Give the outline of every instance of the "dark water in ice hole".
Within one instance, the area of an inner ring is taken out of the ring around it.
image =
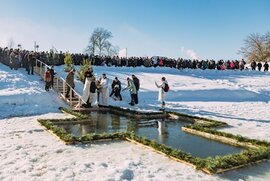
[[[70,124],[57,124],[57,126],[64,128],[68,132],[76,136],[80,136],[84,135],[88,133],[108,133],[119,132],[132,131],[138,135],[143,136],[151,140],[155,140],[159,143],[164,144],[173,148],[180,149],[193,155],[203,158],[210,156],[223,155],[234,153],[239,153],[242,149],[242,148],[229,145],[225,144],[209,139],[187,133],[181,130],[181,127],[191,123],[179,121],[163,120],[165,123],[160,119],[142,120],[138,121],[127,117],[109,113],[104,113],[96,112],[91,114],[91,120],[83,123],[77,124],[76,123]],[[163,133],[158,127],[158,120],[161,125],[167,133]],[[147,120],[151,126],[143,126]]]

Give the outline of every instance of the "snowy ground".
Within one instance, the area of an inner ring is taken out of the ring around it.
[[[44,85],[37,76],[26,75],[24,70],[13,71],[0,63],[0,140],[1,144],[0,151],[0,180],[133,180],[270,180],[270,162],[268,162],[247,168],[234,171],[220,175],[210,176],[183,164],[175,162],[163,156],[141,147],[127,142],[118,142],[79,146],[69,146],[65,145],[55,137],[46,132],[37,122],[36,118],[54,118],[68,116],[58,112],[58,107],[64,105],[54,92],[44,92]],[[184,70],[180,71],[166,68],[135,68],[94,67],[95,74],[107,73],[110,79],[117,76],[124,84],[127,76],[133,73],[138,76],[141,81],[141,89],[139,93],[139,105],[133,109],[142,110],[156,110],[160,108],[157,100],[157,90],[153,81],[159,81],[161,76],[167,77],[171,90],[167,96],[167,103],[168,109],[185,113],[217,119],[229,123],[231,127],[222,130],[233,133],[270,141],[270,116],[269,112],[270,104],[270,73],[239,71]],[[110,104],[128,107],[129,96],[128,92],[123,92],[124,101],[119,103],[111,100]],[[78,92],[82,92],[82,85],[78,81],[75,86]],[[63,67],[56,67],[57,72],[64,77]],[[27,117],[16,117],[22,115],[32,115]]]
[[[8,67],[1,64],[0,65],[0,119],[7,117],[21,116],[36,115],[49,112],[58,112],[58,107],[65,106],[64,102],[57,98],[56,94],[53,92],[46,92],[44,89],[44,85],[40,77],[32,75],[27,75],[25,70],[23,69],[16,70],[12,70]]]

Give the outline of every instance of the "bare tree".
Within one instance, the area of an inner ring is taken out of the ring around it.
[[[92,34],[89,41],[89,45],[87,46],[86,51],[93,55],[95,54],[97,41],[97,36],[93,36],[93,34]]]
[[[244,47],[241,48],[240,53],[242,53],[248,60],[250,62],[254,60],[257,61],[265,61],[269,58],[266,45],[266,40],[265,36],[267,35],[261,35],[257,33],[253,33],[255,34],[250,34],[244,41]]]
[[[105,50],[106,50],[106,54],[109,56],[114,56],[118,55],[119,51],[119,47],[113,45],[109,42],[107,41],[104,46]]]
[[[268,31],[264,36],[264,40],[266,45],[266,49],[268,60],[270,60],[270,31]]]
[[[105,50],[105,48],[107,45],[109,41],[109,39],[113,37],[111,32],[103,28],[99,28],[101,27],[94,29],[94,30],[89,40],[89,44],[87,48],[87,49],[91,54],[95,54],[97,50],[99,55],[102,55]]]
[[[110,50],[110,55],[108,56],[118,56],[120,48],[117,46],[112,46],[112,48]]]
[[[90,55],[94,55],[95,53],[95,46],[91,44],[89,44],[86,48],[85,52],[90,53]]]

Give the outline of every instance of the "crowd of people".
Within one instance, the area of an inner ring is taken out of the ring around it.
[[[128,86],[123,89],[122,88],[120,80],[116,77],[115,78],[112,82],[111,87],[111,92],[109,92],[109,82],[107,77],[106,74],[102,74],[102,76],[98,79],[96,79],[94,74],[93,73],[90,69],[90,68],[85,72],[84,77],[84,85],[82,98],[84,103],[81,105],[86,108],[94,106],[105,107],[109,105],[109,97],[110,97],[115,101],[122,101],[122,98],[121,91],[129,90],[130,94],[130,105],[133,106],[139,103],[138,98],[138,93],[140,85],[140,81],[135,75],[131,75],[133,76],[127,78],[127,85]],[[74,76],[72,81],[68,81],[70,74],[74,74],[75,70],[73,68],[68,74],[66,78],[68,84],[70,84],[72,88],[74,84]],[[68,93],[66,96],[69,97]]]
[[[264,62],[263,66],[261,62],[256,63],[256,61],[252,61],[251,64],[251,66],[252,70],[256,70],[257,67],[259,72],[260,70],[261,72],[261,68],[264,67],[264,70],[262,71],[269,71],[269,66],[268,62]]]
[[[127,78],[127,86],[122,90],[122,85],[118,77],[115,77],[110,86],[106,74],[102,74],[102,76],[97,80],[92,70],[88,68],[84,75],[84,85],[82,98],[83,102],[81,106],[87,108],[99,106],[97,107],[105,107],[109,106],[109,100],[110,96],[114,101],[123,101],[122,97],[121,92],[122,91],[128,90],[130,94],[130,100],[129,105],[133,106],[139,104],[138,94],[140,87],[140,81],[134,74]],[[161,110],[165,110],[165,95],[169,90],[169,86],[167,81],[165,77],[161,77],[161,85],[155,82],[156,86],[159,90],[158,100],[161,102]],[[66,76],[66,81],[68,85],[66,93],[66,98],[73,97],[73,93],[70,91],[70,87],[74,89],[75,86],[74,81],[74,77],[76,70],[72,69]],[[48,69],[45,73],[44,77],[46,77],[47,71],[50,75],[50,71],[54,69]],[[109,86],[111,88],[111,92],[109,94]],[[48,79],[48,82],[52,80]],[[70,93],[71,92],[71,96]]]
[[[219,61],[211,60],[196,60],[186,59],[180,58],[176,59],[158,56],[148,57],[137,57],[121,58],[117,56],[109,57],[111,56],[101,56],[84,54],[80,54],[72,53],[71,56],[75,65],[79,65],[82,64],[83,60],[86,59],[90,61],[92,65],[99,66],[107,66],[124,67],[122,66],[133,67],[141,66],[148,67],[169,67],[179,69],[207,69],[228,70],[226,69],[235,70],[243,70],[248,68],[244,59],[240,60],[217,60]],[[48,65],[63,65],[66,54],[62,52],[56,53],[52,51],[48,52],[36,52],[24,50],[4,48],[0,48],[0,61],[5,64],[15,69],[19,67],[23,67],[27,68],[32,74],[33,63],[35,58],[36,58]],[[251,64],[251,69],[261,71],[261,68],[264,67],[264,71],[269,71],[269,66],[267,62],[257,62],[254,60]]]
[[[129,90],[130,94],[130,100],[129,104],[133,106],[139,103],[138,94],[140,87],[140,81],[134,74],[127,78],[127,86],[122,90],[121,83],[117,77],[112,81],[111,88],[111,92],[109,92],[109,86],[108,80],[105,73],[97,81],[92,71],[89,68],[85,73],[84,77],[83,102],[83,107],[90,107],[96,104],[101,107],[108,106],[109,102],[109,97],[116,101],[122,101],[121,91]],[[0,62],[8,66],[12,69],[16,70],[19,68],[25,68],[28,74],[33,74],[34,70],[35,60],[38,59],[42,61],[51,65],[44,73],[45,88],[46,92],[53,88],[54,83],[54,75],[56,74],[54,70],[54,62],[49,63],[50,57],[49,53],[41,52],[36,52],[16,49],[0,48]],[[74,96],[71,90],[75,88],[74,77],[75,79],[75,69],[73,69],[66,75],[66,82],[68,85],[65,94],[66,97]],[[87,57],[87,54],[83,58],[88,58],[91,60],[93,65],[101,65],[105,63],[108,66],[113,66],[113,58],[107,59],[110,57]],[[160,91],[159,99],[162,103],[162,109],[165,105],[164,91]],[[126,61],[130,61],[132,59],[123,59],[122,57],[121,61],[125,60],[127,64],[123,63],[115,66],[130,66],[132,65]],[[140,58],[135,58],[142,63],[146,61],[146,59]],[[159,85],[156,84],[158,88],[163,90],[164,86],[163,84]],[[60,53],[57,57],[61,57],[64,59],[65,55]],[[79,54],[75,56],[80,58],[83,54]],[[132,66],[138,66],[138,65],[133,62]],[[79,65],[80,61],[77,62]]]
[[[121,91],[129,90],[130,96],[130,100],[129,105],[133,106],[139,104],[138,94],[140,87],[140,81],[134,74],[127,78],[127,86],[122,90],[121,83],[117,76],[113,79],[111,86],[111,91],[109,95],[109,83],[106,74],[102,74],[102,76],[97,81],[93,73],[89,68],[84,75],[84,83],[83,94],[82,98],[84,103],[82,105],[83,107],[88,108],[93,106],[106,107],[109,105],[109,96],[115,101],[122,101]],[[167,81],[165,77],[161,77],[161,84],[155,83],[159,90],[159,94],[158,99],[161,103],[161,110],[165,110],[165,93],[169,91],[169,86]],[[68,74],[66,78],[68,84],[70,84],[74,89],[74,74],[75,70],[73,68]],[[73,80],[70,82],[70,75],[72,75]],[[68,97],[69,91],[66,96]]]
[[[179,69],[207,69],[228,70],[226,69],[235,70],[242,70],[247,69],[245,60],[230,60],[226,61],[222,60],[217,61],[211,60],[192,60],[179,58],[178,60],[169,58],[155,56],[150,58],[146,57],[140,57],[120,58],[116,56],[112,57],[104,56],[90,56],[86,54],[71,54],[73,60],[75,65],[78,65],[82,63],[84,59],[88,59],[92,65],[99,66],[111,66],[120,67],[124,66],[133,67],[141,66],[150,67],[169,67]],[[104,74],[97,80],[90,68],[84,73],[84,85],[82,98],[84,103],[81,105],[84,107],[90,107],[96,104],[101,107],[108,106],[109,102],[109,97],[116,101],[122,101],[121,91],[129,90],[130,94],[130,100],[129,104],[133,106],[139,103],[138,95],[140,87],[140,80],[134,75],[127,77],[127,87],[122,89],[121,83],[117,77],[112,81],[111,88],[111,92],[109,92],[109,83],[106,74]],[[62,53],[44,52],[36,52],[24,50],[3,48],[0,47],[0,62],[8,66],[12,69],[16,70],[19,68],[25,68],[28,74],[33,74],[34,70],[35,60],[38,59],[52,67],[44,73],[45,89],[47,91],[53,87],[53,82],[55,73],[54,70],[54,65],[60,65],[64,64],[64,59],[66,54]],[[165,77],[161,77],[161,84],[155,83],[157,88],[159,89],[159,94],[158,99],[161,103],[161,109],[164,110],[165,106],[165,95],[169,88],[168,82]],[[66,75],[66,81],[68,85],[66,91],[65,97],[74,96],[70,88],[74,89],[75,85],[74,81],[75,69],[73,69]],[[263,71],[269,71],[269,65],[266,61],[262,64],[261,62],[252,61],[250,65],[252,70],[256,70],[261,71],[263,66]]]
[[[16,70],[19,68],[25,68],[28,73],[33,75],[34,71],[34,67],[35,61],[37,57],[37,53],[32,51],[21,50],[17,49],[7,49],[9,48],[2,49],[0,46],[0,63],[2,63],[8,66],[12,69]]]

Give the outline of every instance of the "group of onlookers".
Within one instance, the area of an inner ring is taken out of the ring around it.
[[[21,50],[17,49],[7,49],[9,48],[2,49],[0,46],[0,63],[2,63],[8,66],[12,69],[16,70],[19,68],[25,68],[28,73],[33,75],[34,71],[34,68],[35,60],[37,57],[37,53],[32,51]]]
[[[229,69],[236,70],[243,70],[248,68],[244,59],[240,60],[217,60],[219,61],[211,60],[199,60],[195,59],[193,60],[180,58],[176,59],[159,56],[147,57],[137,57],[121,58],[117,56],[109,57],[111,56],[102,56],[83,54],[71,53],[72,60],[75,65],[79,65],[82,64],[83,60],[86,59],[90,61],[92,65],[99,66],[108,66],[123,67],[121,66],[134,67],[140,66],[149,67],[169,67],[179,69],[210,69],[225,70]],[[60,51],[59,53],[51,51],[49,52],[36,52],[24,50],[3,48],[0,47],[0,61],[5,64],[10,66],[12,68],[16,69],[19,67],[25,67],[29,72],[33,73],[33,67],[34,59],[36,58],[45,63],[49,65],[63,65],[66,54]],[[251,64],[251,69],[254,70],[258,68],[259,72],[263,66],[264,67],[264,71],[268,71],[269,67],[268,63],[266,62],[263,63],[254,61]]]

